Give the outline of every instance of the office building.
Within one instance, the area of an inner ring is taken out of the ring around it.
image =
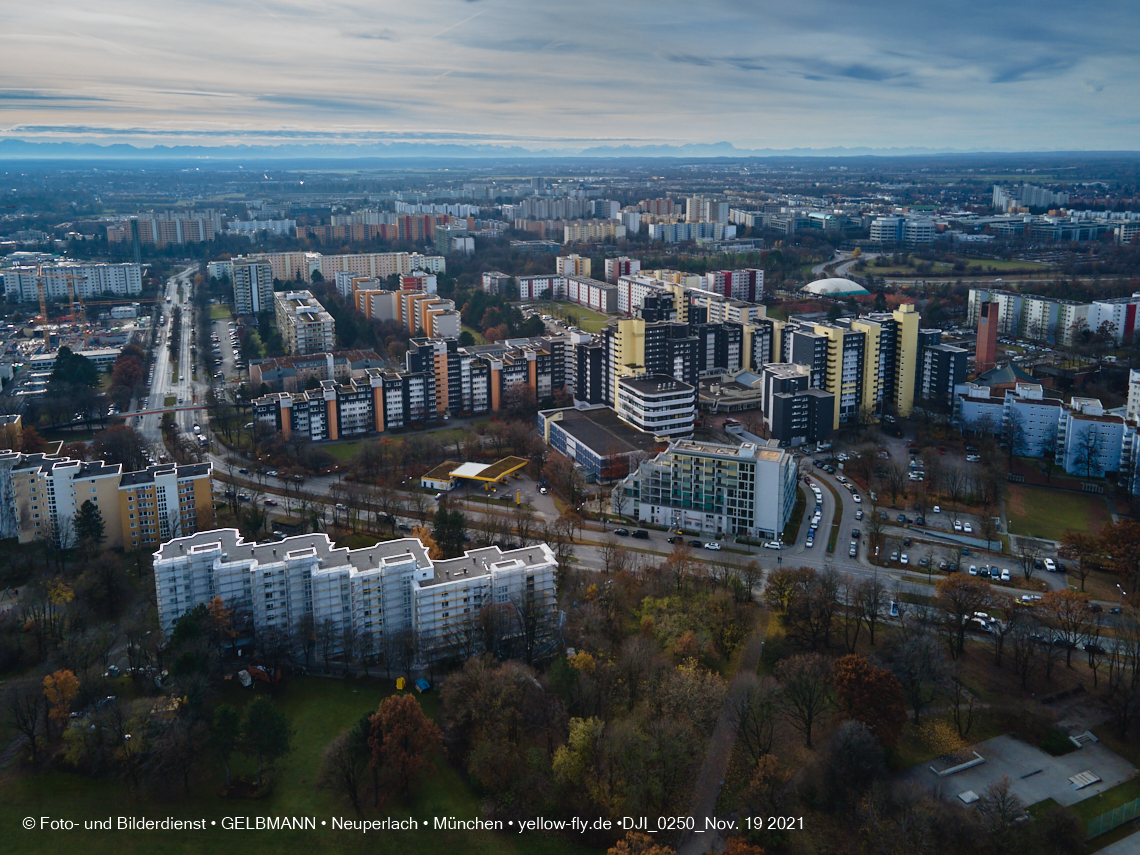
[[[635,377],[622,377],[617,380],[617,389],[614,410],[621,419],[637,429],[658,436],[679,437],[692,435],[696,413],[696,391],[695,387],[666,375],[644,375]]]
[[[335,347],[335,323],[332,317],[309,291],[291,291],[274,294],[276,324],[287,352],[291,355],[315,354],[330,351]]]
[[[736,446],[679,439],[651,460],[642,461],[639,467],[614,488],[611,501],[615,512],[633,516],[643,522],[708,535],[722,535],[769,539],[779,537],[791,516],[796,497],[797,469],[791,453],[778,448],[774,441],[764,445],[749,442]]]
[[[244,260],[235,260],[230,270],[233,289],[235,312],[238,316],[256,314],[268,309],[273,305],[274,295],[274,278],[271,265],[266,261]]]
[[[505,552],[494,546],[465,552],[462,557],[448,560],[431,559],[421,541],[409,537],[355,550],[334,547],[325,533],[298,536],[260,545],[244,542],[236,530],[222,528],[164,542],[153,558],[160,631],[168,637],[179,617],[218,596],[238,617],[247,641],[273,634],[299,646],[303,627],[329,628],[338,655],[346,638],[375,650],[383,638],[406,634],[416,639],[420,664],[464,653],[458,639],[479,639],[489,609],[501,614],[494,624],[504,628],[508,639],[525,631],[536,634],[538,651],[553,643],[557,624],[555,555],[546,543]]]

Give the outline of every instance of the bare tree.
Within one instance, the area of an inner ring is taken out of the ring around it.
[[[832,707],[833,691],[830,660],[817,653],[795,655],[777,664],[777,675],[782,685],[780,696],[780,710],[791,725],[805,737],[805,747],[811,749],[814,724]]]
[[[775,738],[776,715],[780,696],[780,687],[772,678],[743,675],[739,689],[733,692],[726,701],[729,716],[736,730],[738,740],[751,764],[755,765],[763,756],[771,752]]]

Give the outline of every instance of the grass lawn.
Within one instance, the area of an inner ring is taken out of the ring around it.
[[[471,334],[476,345],[487,344],[485,337],[479,332],[473,328],[462,324],[461,329]]]
[[[357,455],[364,444],[377,441],[377,438],[372,438],[326,445],[324,450],[342,462],[349,462]],[[424,434],[431,437],[442,445],[446,445],[462,438],[464,431],[460,428],[446,428],[440,429],[391,436],[391,440],[398,441],[416,434]],[[454,447],[450,450],[454,453]]]
[[[1009,484],[1008,488],[1007,507],[1013,534],[1028,535],[1059,540],[1066,528],[1096,536],[1110,519],[1103,497],[1025,485]]]
[[[176,402],[176,396],[165,396],[163,404],[164,407],[168,407],[175,406]]]
[[[573,326],[579,326],[583,331],[591,333],[598,333],[607,323],[611,316],[593,310],[570,302],[558,302],[554,304],[555,308],[552,314],[563,319],[569,318]]]
[[[794,543],[807,506],[807,496],[806,491],[802,486],[797,488],[797,498],[790,518],[782,534],[782,540],[786,543]]]
[[[210,306],[209,315],[212,320],[229,320],[232,316],[229,307],[223,304],[218,304]]]
[[[0,827],[4,827],[4,853],[56,853],[69,846],[90,855],[136,853],[243,853],[271,851],[276,855],[326,853],[388,853],[459,852],[552,855],[583,855],[590,851],[548,836],[504,833],[424,831],[422,821],[447,816],[469,819],[480,815],[480,801],[441,755],[408,800],[396,799],[376,810],[367,809],[366,818],[413,818],[421,823],[419,832],[378,832],[379,836],[324,828],[319,824],[335,817],[354,818],[352,808],[314,789],[322,753],[328,743],[395,690],[393,681],[346,681],[309,677],[289,680],[274,699],[296,727],[295,750],[280,766],[274,791],[260,800],[224,800],[214,793],[222,774],[211,761],[208,778],[198,783],[189,798],[159,802],[133,795],[125,784],[109,779],[94,780],[62,772],[10,777],[0,784]],[[83,830],[83,820],[121,816],[216,820],[220,825],[195,832],[113,832]],[[317,831],[224,832],[220,820],[229,816],[315,816]],[[21,821],[25,816],[65,818],[80,824],[65,841],[58,833],[22,830]],[[225,700],[243,705],[254,695],[234,684],[225,687]],[[430,716],[437,712],[438,697],[433,693],[417,696]],[[235,771],[247,774],[254,768],[243,760]]]

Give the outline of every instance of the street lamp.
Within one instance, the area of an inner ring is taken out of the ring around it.
[[[1122,610],[1123,596],[1127,595],[1123,589],[1120,583],[1116,583],[1119,593],[1119,605]]]

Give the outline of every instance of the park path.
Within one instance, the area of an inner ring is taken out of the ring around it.
[[[743,689],[743,685],[750,675],[755,675],[761,656],[767,627],[767,612],[760,612],[758,624],[748,638],[735,675],[730,684],[696,781],[689,815],[694,818],[694,831],[685,834],[678,844],[677,855],[703,855],[711,850],[721,838],[718,832],[704,832],[706,820],[714,817],[717,800],[735,747],[737,732],[731,711],[732,701]]]

